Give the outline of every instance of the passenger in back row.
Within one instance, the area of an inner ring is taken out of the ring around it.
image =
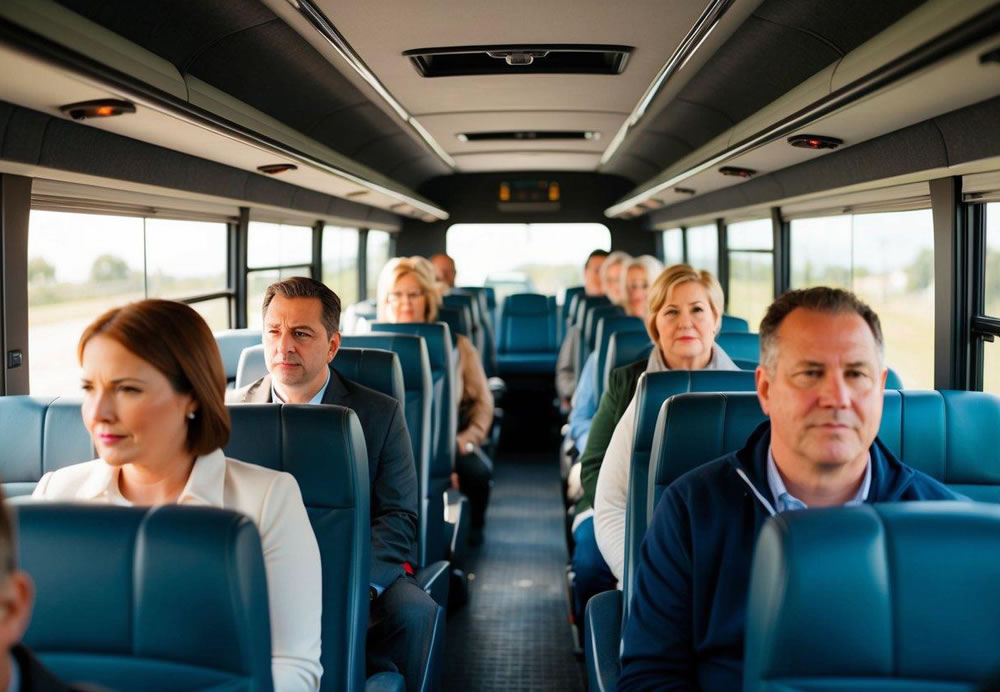
[[[777,513],[808,508],[896,501],[959,499],[947,487],[899,462],[876,436],[880,425],[886,372],[881,329],[877,314],[852,294],[839,289],[820,287],[785,293],[770,306],[760,326],[761,360],[756,372],[757,396],[770,420],[757,427],[743,448],[689,472],[669,486],[660,500],[641,549],[631,614],[625,627],[619,690],[676,689],[732,690],[741,688],[747,594],[752,553],[764,520]],[[823,594],[815,594],[820,608]]]
[[[170,503],[214,506],[241,512],[255,521],[261,537],[267,579],[272,645],[272,670],[275,690],[317,690],[321,679],[321,567],[319,551],[297,483],[291,475],[224,457],[222,449],[230,437],[230,419],[224,404],[226,379],[216,340],[200,315],[187,305],[164,300],[145,300],[107,311],[85,329],[78,344],[83,393],[82,418],[100,458],[45,474],[32,495],[37,498],[151,506]]]
[[[571,399],[575,390],[577,382],[577,374],[581,365],[576,362],[580,335],[579,330],[574,327],[569,327],[563,339],[557,359],[556,372],[556,385],[557,393],[564,409],[569,409]],[[607,251],[598,249],[591,252],[585,263],[583,272],[584,288],[584,296],[600,296],[605,294],[605,286],[603,279],[602,267],[609,255]]]
[[[370,594],[372,603],[367,638],[368,673],[398,670],[406,678],[408,690],[420,689],[436,612],[435,602],[411,578],[417,553],[417,480],[411,444],[402,409],[395,399],[343,378],[332,364],[340,347],[340,298],[324,284],[307,277],[294,277],[269,285],[263,298],[263,341],[268,375],[243,388],[227,393],[228,401],[254,403],[334,404],[351,408],[357,413],[365,438],[370,479],[371,547]]]
[[[451,482],[468,497],[471,511],[469,543],[476,546],[482,543],[486,512],[492,481],[492,462],[480,448],[489,435],[493,423],[494,403],[479,353],[469,339],[463,335],[458,335],[456,341],[458,360],[454,391],[458,408],[455,467]],[[437,316],[440,297],[426,259],[419,257],[401,257],[390,260],[383,268],[378,281],[378,311],[381,318],[393,323],[433,322]]]
[[[576,546],[573,557],[578,614],[582,616],[586,601],[590,596],[615,587],[621,577],[624,558],[624,510],[636,407],[635,394],[639,378],[643,373],[670,370],[737,370],[736,366],[714,339],[720,327],[724,300],[722,288],[710,272],[696,270],[684,263],[669,267],[657,276],[649,292],[646,328],[654,343],[649,356],[613,371],[592,422],[588,439],[579,464],[583,496],[577,503],[573,529]],[[605,486],[605,507],[597,507],[598,477]],[[605,473],[616,480],[611,484]],[[605,466],[614,470],[607,474]]]
[[[430,262],[434,270],[435,275],[439,283],[443,284],[446,290],[454,289],[457,273],[456,266],[453,258],[444,253],[437,253],[430,258]]]

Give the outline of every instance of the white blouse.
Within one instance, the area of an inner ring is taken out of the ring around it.
[[[256,525],[261,537],[268,586],[272,647],[272,674],[275,691],[317,690],[322,673],[320,661],[322,593],[321,565],[318,547],[296,480],[289,474],[228,458],[218,449],[196,459],[190,477],[176,504],[202,505],[234,510],[247,515]],[[32,496],[52,500],[77,500],[122,505],[132,504],[120,494],[118,479],[119,469],[97,459],[44,474]]]

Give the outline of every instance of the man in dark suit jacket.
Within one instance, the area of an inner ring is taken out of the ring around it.
[[[327,286],[310,278],[296,277],[273,284],[266,291],[263,306],[263,341],[269,374],[244,388],[227,393],[227,401],[253,403],[335,404],[355,410],[365,436],[371,484],[371,551],[370,594],[372,602],[367,640],[368,667],[370,673],[388,670],[402,672],[409,690],[420,689],[437,605],[411,578],[417,554],[417,479],[411,443],[400,404],[394,399],[342,377],[332,364],[340,345],[340,300]]]

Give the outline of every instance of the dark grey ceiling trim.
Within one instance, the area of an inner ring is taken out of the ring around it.
[[[685,181],[691,177],[731,159],[783,138],[834,112],[861,100],[875,92],[902,80],[922,69],[966,49],[971,45],[1000,32],[1000,6],[993,6],[959,26],[945,32],[837,90],[815,101],[804,108],[755,133],[723,151],[664,181],[632,193],[607,209],[604,214],[609,217],[617,216],[659,193]]]
[[[112,90],[131,100],[154,104],[156,108],[186,122],[192,123],[242,142],[266,149],[279,156],[286,157],[319,169],[363,187],[398,200],[438,219],[448,219],[447,212],[426,201],[367,179],[355,173],[342,169],[250,129],[186,102],[126,74],[62,46],[44,37],[29,31],[4,19],[0,19],[0,40],[21,50],[61,70],[69,71],[104,87]]]

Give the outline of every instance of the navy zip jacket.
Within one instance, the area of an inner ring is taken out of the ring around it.
[[[764,422],[752,433],[745,447],[695,469],[676,480],[663,492],[642,545],[631,612],[624,631],[621,675],[617,690],[692,690],[731,691],[741,689],[746,607],[752,554],[759,531],[771,513],[772,497],[765,471],[770,440],[770,422]],[[961,498],[941,483],[899,462],[878,438],[871,447],[872,477],[867,503]]]

